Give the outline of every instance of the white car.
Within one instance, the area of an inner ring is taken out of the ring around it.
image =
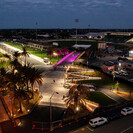
[[[131,107],[125,107],[127,108],[123,108],[121,111],[121,114],[124,115],[132,114],[133,112],[133,108]]]
[[[133,79],[129,79],[128,81],[133,82]]]
[[[103,117],[95,117],[97,118],[90,119],[89,124],[91,127],[96,127],[102,125],[106,123],[108,123],[108,122],[107,118]]]

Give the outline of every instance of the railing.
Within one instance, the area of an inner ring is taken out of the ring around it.
[[[107,117],[109,113],[116,112],[120,112],[123,107],[132,106],[133,106],[133,101],[126,101],[120,104],[117,104],[113,106],[101,107],[96,109],[94,113],[83,116],[84,117],[76,118],[76,117],[72,119],[66,120],[62,120],[54,121],[52,122],[53,126],[52,132],[55,129],[59,128],[63,128],[65,126],[71,126],[76,125],[74,126],[78,125],[77,126],[81,124],[85,124],[84,125],[88,124],[88,121],[93,118],[100,116],[105,116]],[[32,124],[32,129],[47,130],[51,131],[50,129],[50,125],[49,122],[35,122],[35,120]]]

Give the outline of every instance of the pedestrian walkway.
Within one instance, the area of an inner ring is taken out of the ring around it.
[[[113,91],[113,94],[114,92],[117,96],[118,95],[123,98],[129,101],[132,100],[133,100],[133,93],[131,92],[118,91],[117,93],[117,91]]]
[[[0,101],[0,123],[5,121],[9,120],[9,118],[7,112],[6,112],[1,100]]]
[[[45,72],[43,79],[44,82],[43,83],[41,87],[40,88],[40,92],[43,97],[40,101],[39,104],[40,105],[49,106],[50,100],[51,95],[52,97],[51,102],[52,104],[52,106],[60,107],[64,108],[65,104],[64,100],[62,98],[64,97],[62,96],[67,94],[69,90],[65,88],[64,87],[64,81],[65,83],[64,76],[64,72],[60,71],[61,72],[55,71],[50,71],[46,73]],[[52,96],[53,92],[55,94]],[[57,91],[58,93],[58,94],[56,93]]]
[[[113,91],[109,89],[111,88],[101,88],[100,91],[115,101],[119,103],[127,101],[125,99],[116,94],[112,92]]]

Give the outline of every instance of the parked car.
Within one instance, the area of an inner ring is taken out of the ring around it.
[[[83,86],[88,87],[90,91],[96,91],[96,87],[94,85],[90,84],[89,85],[87,84],[82,84]]]
[[[118,119],[122,116],[121,115],[120,113],[112,113],[108,115],[108,120],[113,120]]]
[[[133,82],[133,79],[129,79],[128,81]]]
[[[45,64],[50,64],[50,62],[48,58],[44,58],[43,60]]]
[[[124,115],[132,114],[133,112],[133,108],[131,107],[125,107],[127,108],[123,108],[121,111],[121,114]]]
[[[89,124],[91,127],[96,127],[102,125],[106,123],[108,123],[108,122],[107,118],[103,117],[95,117],[97,118],[90,119]]]
[[[125,71],[119,71],[119,75],[127,76],[129,74]]]

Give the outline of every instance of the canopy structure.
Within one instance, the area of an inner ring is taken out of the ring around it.
[[[86,49],[91,47],[91,45],[86,45],[82,44],[84,45],[80,44],[79,46],[79,44],[76,44],[72,46],[77,49],[78,48],[82,48]]]

